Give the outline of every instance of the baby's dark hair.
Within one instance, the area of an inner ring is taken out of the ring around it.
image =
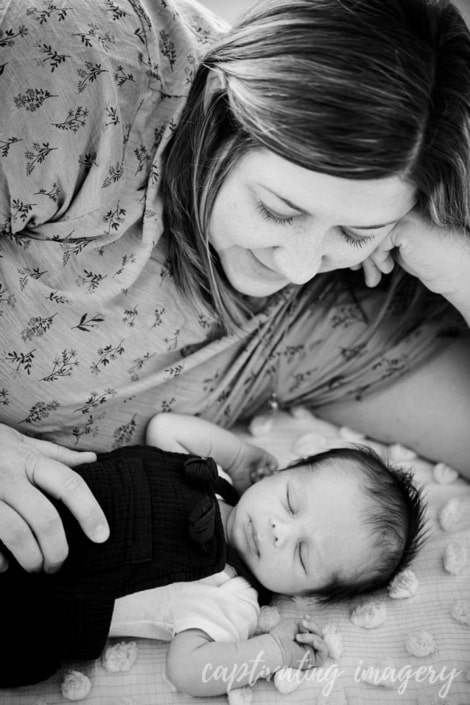
[[[425,518],[426,508],[422,495],[413,483],[411,473],[389,466],[370,448],[363,446],[349,447],[332,449],[300,460],[288,466],[288,469],[305,466],[314,469],[320,466],[334,465],[339,461],[348,463],[346,471],[353,473],[357,470],[366,501],[364,513],[364,525],[371,528],[373,547],[369,563],[352,578],[346,578],[338,574],[325,586],[308,594],[323,602],[337,602],[386,587],[393,578],[410,564],[422,546],[425,539]]]

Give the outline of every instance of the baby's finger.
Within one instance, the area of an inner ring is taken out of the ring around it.
[[[322,630],[320,626],[315,622],[307,615],[302,619],[302,621],[299,626],[303,627],[302,631],[306,631],[320,635],[322,635]]]
[[[320,665],[328,658],[328,646],[322,638],[314,634],[296,634],[296,641],[305,647],[313,650],[315,665]]]
[[[321,647],[324,643],[322,637],[316,634],[308,633],[298,633],[295,638],[297,642],[301,643],[306,646],[311,646],[316,649]]]

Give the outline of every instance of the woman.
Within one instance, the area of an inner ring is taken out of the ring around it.
[[[464,23],[451,5],[417,0],[294,0],[266,0],[226,35],[190,1],[75,2],[72,7],[42,6],[21,0],[2,10],[2,143],[0,205],[2,240],[0,363],[4,381],[1,395],[0,536],[26,570],[57,570],[68,549],[63,528],[46,494],[64,500],[89,537],[98,542],[108,537],[104,515],[71,468],[92,458],[89,452],[141,441],[147,420],[160,410],[199,414],[226,427],[266,404],[308,403],[329,419],[360,428],[378,438],[412,444],[420,451],[468,471],[466,434],[470,412],[467,342],[445,337],[456,329],[454,309],[469,322],[468,174],[470,94],[470,41]],[[372,288],[395,261],[417,278],[417,287],[389,279],[372,291],[348,270],[363,265]]]

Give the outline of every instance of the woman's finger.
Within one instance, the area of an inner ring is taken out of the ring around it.
[[[43,563],[43,556],[35,536],[30,526],[17,511],[4,502],[0,502],[0,537],[3,543],[15,557],[19,564],[26,570],[30,572],[37,572],[41,570]]]
[[[63,502],[77,520],[84,532],[92,541],[100,543],[106,540],[109,535],[109,527],[104,513],[85,481],[70,468],[55,460],[41,456],[37,456],[34,466],[28,474],[33,484],[39,487],[54,498]]]
[[[82,464],[96,461],[96,453],[89,451],[77,451],[61,446],[49,441],[22,436],[24,444],[30,446],[46,457],[57,461],[69,467],[75,467]]]
[[[365,281],[366,285],[370,288],[374,288],[380,283],[382,276],[381,272],[370,258],[369,258],[363,262],[363,268]]]

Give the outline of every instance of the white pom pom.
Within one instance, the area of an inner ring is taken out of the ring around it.
[[[249,424],[248,429],[252,436],[260,436],[269,434],[273,427],[274,420],[272,415],[265,414],[267,415],[260,415],[253,417]]]
[[[313,420],[317,417],[306,407],[300,405],[298,406],[294,406],[290,408],[290,415],[294,418],[298,420]]]
[[[458,477],[458,473],[452,468],[444,463],[437,463],[433,468],[433,473],[434,481],[438,484],[449,484],[455,481]]]
[[[390,598],[395,599],[402,599],[409,598],[416,594],[419,585],[418,580],[414,572],[410,569],[406,569],[397,574],[387,588]]]
[[[460,574],[465,568],[467,564],[467,552],[465,546],[457,542],[451,542],[445,547],[443,558],[443,564],[444,568],[449,574],[456,575]]]
[[[343,650],[343,646],[342,635],[338,628],[333,623],[327,623],[322,630],[322,636],[328,648],[328,656],[334,660],[338,660],[342,656]]]
[[[396,670],[393,660],[389,657],[387,657],[377,662],[371,662],[362,666],[361,671],[360,680],[369,684],[385,688],[394,688],[396,685],[393,675]]]
[[[228,692],[228,701],[229,705],[250,705],[253,700],[253,692],[252,688],[248,686],[243,687],[234,689]]]
[[[325,451],[329,447],[326,438],[320,434],[316,433],[308,433],[301,436],[295,441],[292,449],[295,454],[301,457],[305,457]]]
[[[278,609],[273,606],[265,605],[260,608],[256,630],[257,633],[266,633],[272,630],[280,620],[280,613]]]
[[[125,672],[130,670],[136,661],[138,653],[136,641],[120,642],[108,645],[102,655],[101,660],[103,667],[109,672]]]
[[[429,632],[425,630],[421,630],[407,635],[405,642],[405,647],[409,654],[419,657],[425,657],[435,652],[437,648],[433,635]]]
[[[381,600],[379,601],[371,600],[363,603],[355,608],[350,615],[351,622],[357,626],[367,629],[377,628],[379,626],[386,620],[386,609],[385,602]]]
[[[462,518],[462,508],[460,500],[453,498],[446,503],[440,510],[438,514],[438,520],[442,530],[451,532],[456,530],[460,521]]]
[[[346,426],[342,426],[344,427],[340,427],[338,432],[340,437],[345,440],[352,442],[358,442],[363,440],[367,437],[362,433]]]
[[[62,695],[68,700],[77,701],[86,698],[91,689],[91,683],[88,677],[80,671],[70,670],[64,676],[61,686]]]
[[[417,458],[417,453],[410,449],[399,444],[394,444],[389,447],[389,454],[390,460],[397,462],[400,461],[409,461]]]
[[[458,622],[467,626],[470,626],[470,600],[459,600],[454,603],[451,612],[451,616]]]
[[[297,669],[287,667],[283,667],[274,674],[274,684],[277,690],[282,694],[289,694],[295,691],[300,686],[302,672]]]

